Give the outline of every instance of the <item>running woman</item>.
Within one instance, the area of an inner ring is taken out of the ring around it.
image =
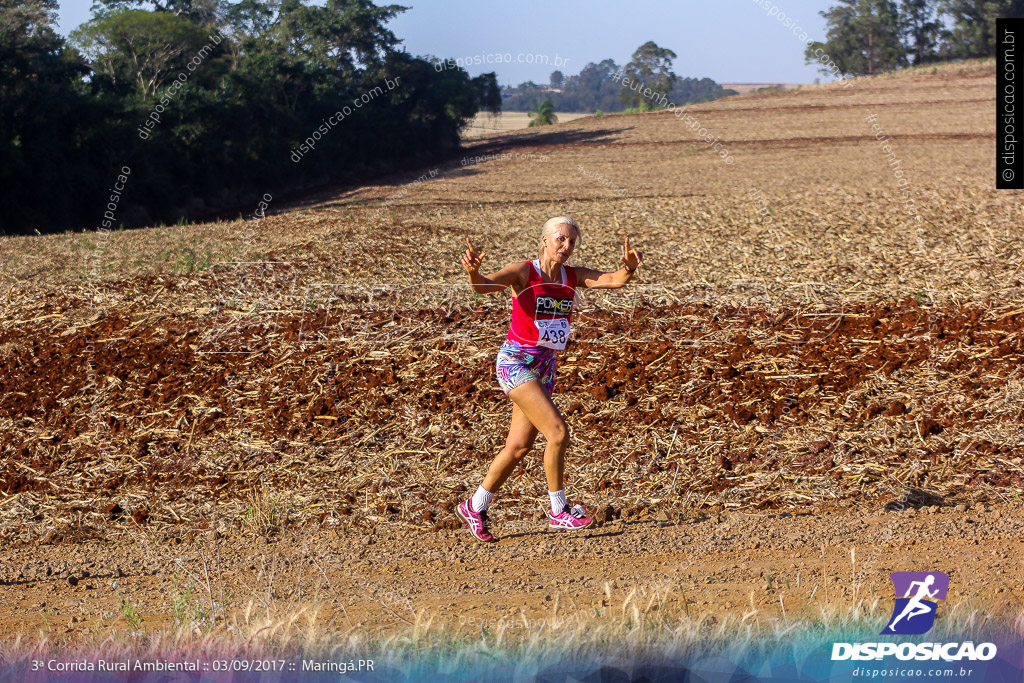
[[[570,333],[571,314],[577,288],[620,288],[629,282],[642,260],[642,253],[631,248],[628,236],[623,247],[623,268],[613,272],[604,272],[584,267],[565,265],[582,238],[581,229],[572,218],[561,216],[549,219],[542,227],[539,258],[533,261],[514,262],[486,277],[478,273],[485,254],[478,254],[470,239],[462,261],[474,291],[481,294],[499,292],[511,286],[514,294],[510,330],[497,355],[496,372],[500,388],[513,402],[511,425],[505,446],[496,456],[476,493],[455,510],[477,540],[488,543],[495,540],[488,530],[487,509],[495,494],[512,473],[517,464],[529,453],[539,432],[545,436],[544,467],[550,501],[549,529],[575,531],[591,526],[594,520],[583,515],[582,507],[569,508],[563,482],[566,451],[569,443],[569,431],[564,419],[551,399],[555,381],[556,351],[564,349]]]

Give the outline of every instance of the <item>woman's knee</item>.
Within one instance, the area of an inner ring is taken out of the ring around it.
[[[568,444],[569,440],[569,430],[567,425],[563,420],[559,420],[550,426],[545,433],[545,437],[549,443],[559,446],[564,446]]]
[[[507,443],[505,448],[514,460],[519,461],[526,457],[532,449],[532,444],[512,443]]]

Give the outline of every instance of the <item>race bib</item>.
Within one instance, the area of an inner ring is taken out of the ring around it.
[[[537,319],[536,324],[538,331],[538,346],[559,350],[564,350],[569,337],[570,331],[569,321],[565,318],[555,318],[553,319]]]

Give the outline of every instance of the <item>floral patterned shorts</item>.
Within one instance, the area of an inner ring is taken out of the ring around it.
[[[528,347],[507,338],[497,353],[496,366],[497,380],[503,392],[508,395],[511,390],[533,379],[539,379],[548,396],[552,395],[555,382],[556,353],[553,349]]]

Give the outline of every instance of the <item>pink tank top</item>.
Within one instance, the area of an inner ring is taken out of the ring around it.
[[[547,283],[541,278],[539,261],[531,261],[531,269],[527,287],[514,299],[510,326],[507,339],[528,347],[564,350],[570,331],[569,325],[576,291],[576,276],[573,268],[562,266],[562,284]]]

